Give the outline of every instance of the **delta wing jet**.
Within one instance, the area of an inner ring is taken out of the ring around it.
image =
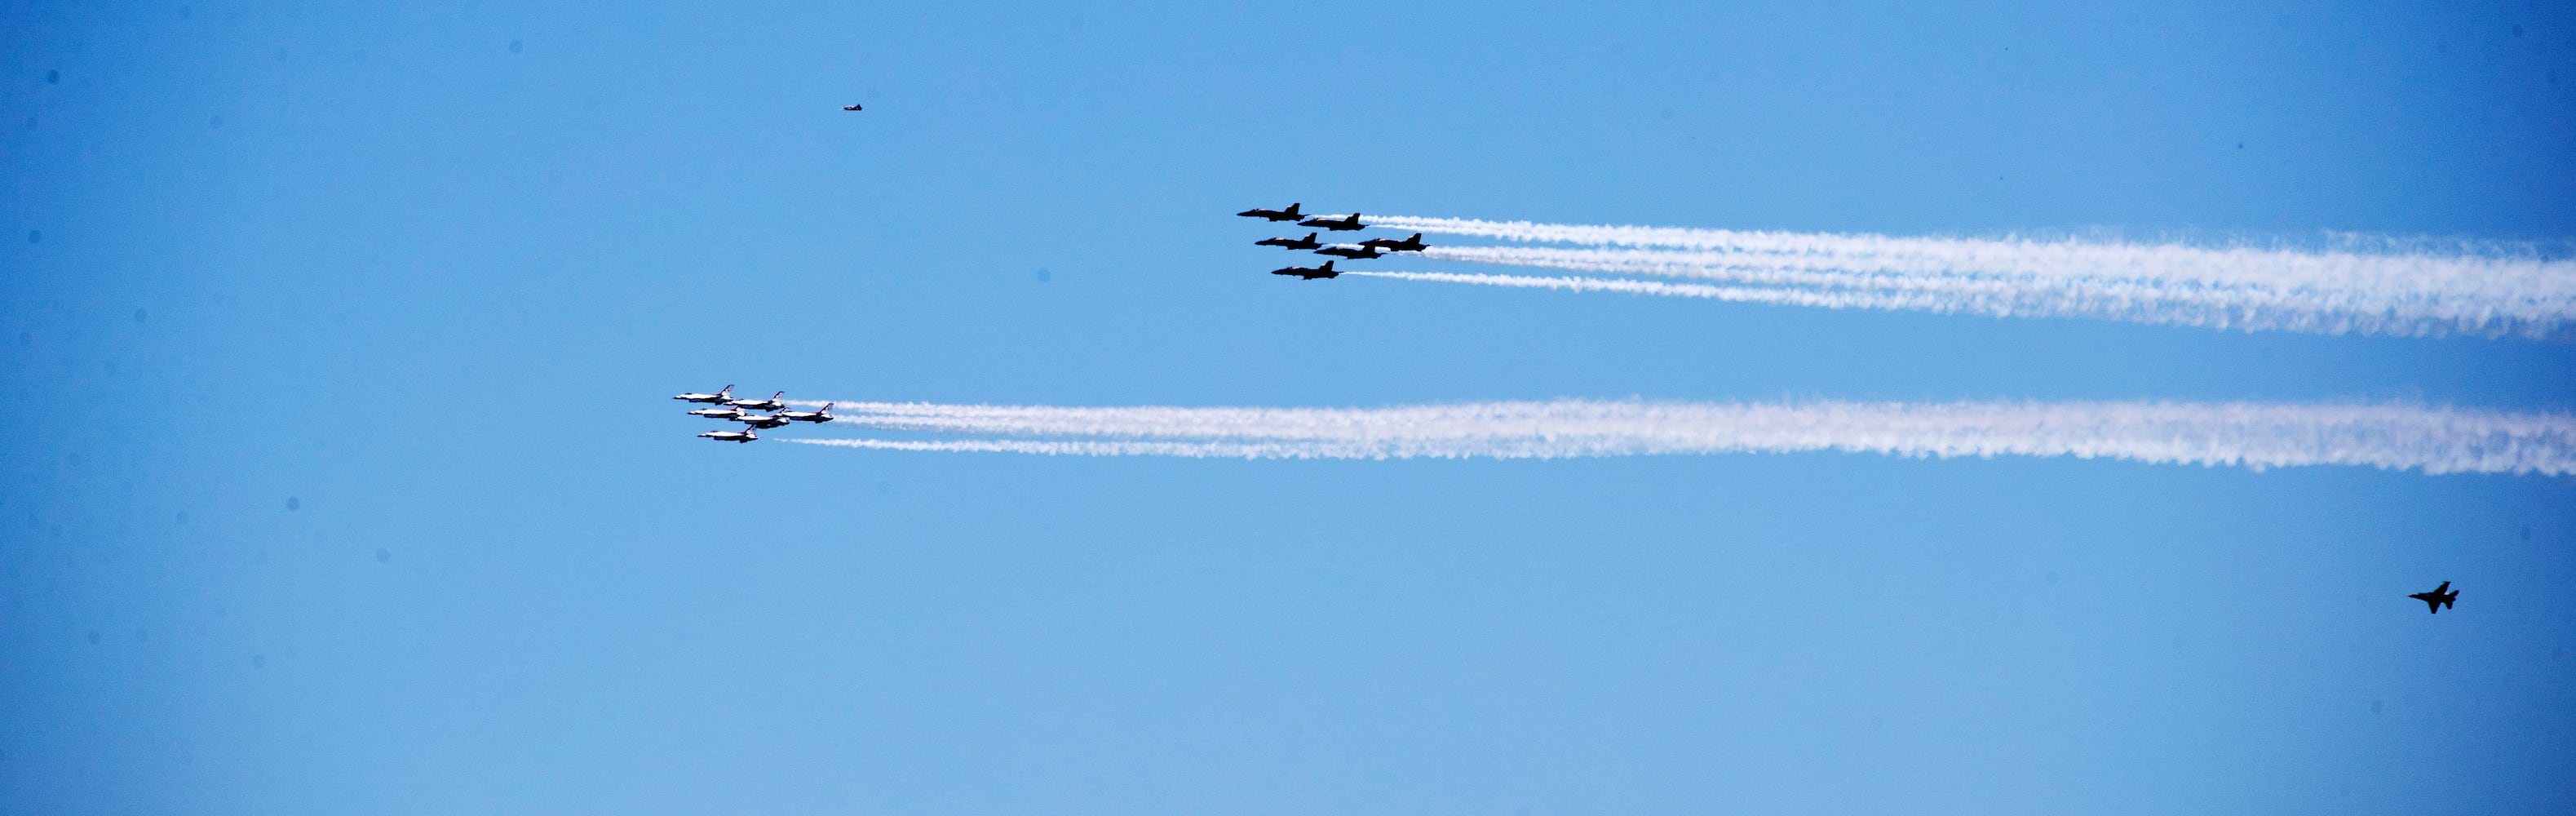
[[[733,385],[729,384],[718,392],[712,394],[702,393],[686,393],[674,396],[673,399],[677,400],[700,403],[723,403],[732,399],[729,392]]]
[[[2452,607],[2459,593],[2455,591],[2447,591],[2451,582],[2445,581],[2430,592],[2411,594],[2407,597],[2427,602],[2430,614],[2436,614],[2443,609]]]
[[[1258,245],[1279,247],[1292,250],[1313,250],[1323,245],[1317,241],[1317,232],[1311,232],[1302,238],[1275,237],[1255,242]]]
[[[1313,268],[1293,266],[1271,271],[1275,275],[1293,275],[1304,280],[1327,279],[1336,277],[1339,273],[1333,269],[1335,261],[1326,261],[1319,267]]]
[[[1297,222],[1303,226],[1317,227],[1334,231],[1351,231],[1363,229],[1366,225],[1360,222],[1361,214],[1356,212],[1348,214],[1341,214],[1316,216]]]
[[[1256,208],[1237,213],[1238,216],[1262,218],[1272,221],[1294,221],[1301,217],[1299,210],[1302,203],[1293,203],[1283,210],[1275,210],[1263,208]]]

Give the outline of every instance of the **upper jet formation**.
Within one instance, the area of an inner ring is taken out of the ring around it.
[[[1363,229],[1365,225],[1360,221],[1361,213],[1316,216],[1299,221],[1299,225],[1321,228],[1334,231],[1351,231]]]
[[[1255,242],[1256,245],[1275,246],[1293,250],[1311,250],[1322,246],[1317,240],[1317,233],[1311,232],[1302,238],[1275,237]]]
[[[1315,250],[1317,254],[1331,255],[1351,259],[1369,259],[1381,257],[1385,254],[1376,247],[1360,244],[1331,244]]]
[[[686,393],[674,396],[673,399],[700,403],[723,403],[732,399],[729,392],[733,385],[729,384],[718,392],[710,394],[704,393]]]
[[[2411,594],[2407,597],[2427,602],[2430,613],[2436,614],[2443,609],[2451,607],[2459,594],[2457,591],[2447,591],[2451,582],[2445,581],[2429,592]]]
[[[1378,238],[1361,241],[1360,245],[1378,248],[1387,252],[1422,251],[1428,246],[1421,241],[1422,233],[1417,232],[1405,239]]]
[[[1294,221],[1302,217],[1299,211],[1301,203],[1293,203],[1283,210],[1276,210],[1261,208],[1257,208],[1237,213],[1238,216],[1263,218],[1272,221]]]
[[[1339,273],[1333,269],[1335,261],[1326,261],[1319,267],[1315,268],[1292,266],[1272,271],[1273,275],[1293,275],[1305,280],[1326,279],[1337,277]]]

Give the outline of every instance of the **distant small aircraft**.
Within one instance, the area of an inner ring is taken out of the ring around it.
[[[766,414],[751,414],[746,413],[733,418],[751,428],[768,429],[787,425],[790,419],[776,413]]]
[[[1272,221],[1294,221],[1301,217],[1299,210],[1301,203],[1293,203],[1283,210],[1275,210],[1263,208],[1256,208],[1237,213],[1238,216],[1263,218]]]
[[[775,411],[784,407],[781,398],[784,392],[775,392],[771,398],[763,399],[734,399],[723,403],[729,406],[750,410],[762,410]]]
[[[845,111],[860,111],[863,109],[861,105],[853,104],[854,105],[845,106],[841,109]]]
[[[1319,267],[1313,268],[1293,266],[1271,271],[1275,275],[1293,275],[1305,280],[1327,279],[1336,277],[1339,273],[1333,269],[1335,261],[1326,261]]]
[[[1297,222],[1303,226],[1318,227],[1335,231],[1350,231],[1362,229],[1366,226],[1360,221],[1361,213],[1316,216]]]
[[[778,411],[774,415],[788,420],[817,423],[829,422],[835,418],[830,414],[831,403],[826,403],[817,411],[811,412],[789,411]]]
[[[2452,607],[2459,593],[2455,591],[2447,591],[2451,582],[2445,581],[2430,592],[2411,594],[2407,597],[2427,602],[2430,613],[2437,614],[2441,609]]]
[[[1353,244],[1331,244],[1315,250],[1317,254],[1331,255],[1349,259],[1368,259],[1382,257],[1384,253],[1376,247]]]
[[[725,441],[745,443],[759,439],[756,432],[749,428],[737,431],[716,431],[698,434],[698,438],[708,438],[720,441]]]
[[[1255,242],[1256,245],[1275,246],[1293,250],[1311,250],[1323,245],[1316,240],[1318,233],[1312,232],[1302,238],[1275,237]]]
[[[724,407],[694,410],[687,412],[691,415],[719,419],[734,420],[742,417],[746,414],[742,409],[728,406]]]
[[[729,392],[733,385],[729,384],[718,392],[712,394],[702,393],[686,393],[674,396],[673,399],[677,400],[701,403],[722,403],[731,399]]]
[[[1378,238],[1361,241],[1360,245],[1373,247],[1390,252],[1413,251],[1419,252],[1428,246],[1421,241],[1422,233],[1417,232],[1405,239],[1396,239]]]

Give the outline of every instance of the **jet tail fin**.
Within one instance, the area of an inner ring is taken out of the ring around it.
[[[1328,260],[1319,267],[1319,271],[1328,272],[1332,272],[1335,261]]]

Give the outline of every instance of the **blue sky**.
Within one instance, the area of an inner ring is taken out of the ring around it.
[[[2115,323],[1813,310],[1361,280],[1287,282],[1244,207],[1802,231],[1984,235],[2075,230],[2300,239],[2330,231],[2563,242],[2576,232],[2576,15],[2548,6],[2141,4],[2115,8],[1495,5],[586,7],[432,4],[357,9],[169,2],[9,6],[0,73],[0,374],[21,395],[0,472],[0,800],[7,812],[1651,813],[2557,811],[2576,798],[2576,491],[2566,479],[1819,454],[1556,461],[1246,462],[877,453],[703,442],[668,394],[723,385],[800,397],[1090,405],[1366,405],[1518,398],[2410,400],[2526,411],[2576,408],[2576,347],[2519,341],[2245,334]],[[2450,579],[2459,608],[2431,617],[2404,596]]]

